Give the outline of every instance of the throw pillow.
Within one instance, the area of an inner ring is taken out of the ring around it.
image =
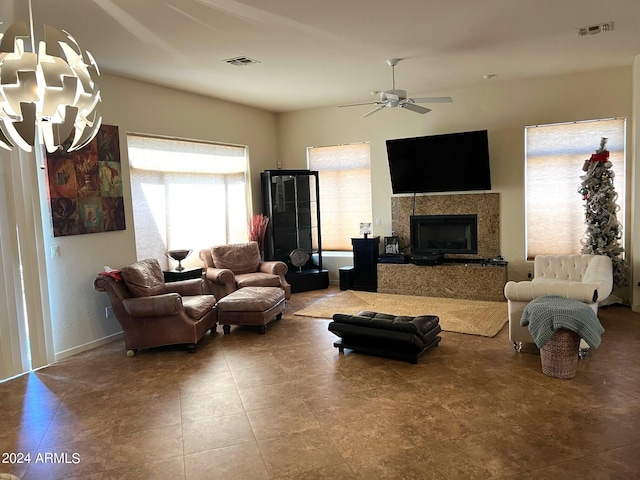
[[[156,259],[147,259],[135,263],[121,269],[120,272],[125,283],[131,295],[135,297],[142,297],[160,295],[166,293],[166,288],[161,267]]]
[[[243,244],[236,244],[216,246],[211,248],[212,257],[216,268],[227,269],[231,270],[235,274],[240,274],[256,272],[258,270],[261,259],[258,244],[254,241]]]

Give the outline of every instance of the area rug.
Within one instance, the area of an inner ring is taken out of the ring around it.
[[[397,315],[415,316],[422,315],[435,315],[439,317],[442,330],[453,332],[490,337],[495,336],[503,327],[508,320],[507,302],[497,302],[416,296],[375,293],[369,292],[347,290],[318,301],[294,314],[300,316],[331,319],[334,313],[354,314],[366,310]]]

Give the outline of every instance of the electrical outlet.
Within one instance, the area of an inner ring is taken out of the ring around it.
[[[105,318],[110,318],[112,315],[113,311],[111,306],[107,306],[106,308],[105,306]]]

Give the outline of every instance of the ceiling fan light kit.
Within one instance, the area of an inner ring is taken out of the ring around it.
[[[403,108],[421,114],[429,113],[431,109],[416,104],[421,103],[449,103],[453,101],[451,97],[438,97],[408,98],[406,90],[396,89],[395,80],[395,67],[401,59],[395,58],[387,59],[387,64],[392,68],[392,89],[379,92],[370,92],[373,94],[379,93],[379,101],[340,105],[337,107],[346,107],[368,105],[374,105],[377,107],[361,116],[361,119],[370,116],[385,108]]]

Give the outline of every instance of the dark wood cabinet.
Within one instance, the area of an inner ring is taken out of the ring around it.
[[[379,255],[379,245],[380,237],[376,237],[360,238],[352,238],[354,266],[353,273],[353,290],[369,291],[373,292],[377,291],[377,266]]]
[[[328,272],[322,266],[318,172],[309,170],[265,170],[261,175],[263,214],[269,218],[265,240],[265,260],[281,260],[286,263],[289,269],[286,277],[292,288],[292,292],[296,292],[326,288],[329,284]],[[290,255],[295,251],[307,253],[308,260],[302,265],[294,264]]]

